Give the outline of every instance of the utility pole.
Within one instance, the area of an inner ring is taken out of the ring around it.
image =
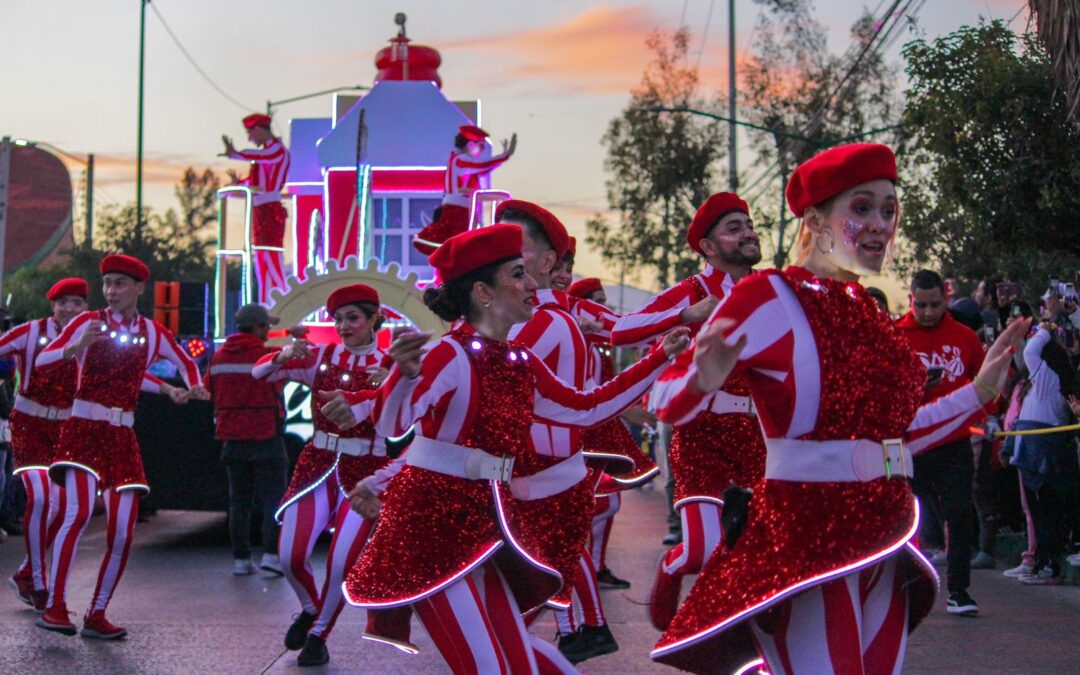
[[[0,141],[0,298],[2,298],[2,288],[4,273],[5,246],[6,242],[7,210],[9,190],[11,149],[12,145],[10,137],[4,136]],[[4,305],[0,299],[0,306]]]
[[[87,157],[86,180],[86,205],[85,224],[86,228],[85,237],[85,243],[88,248],[92,248],[93,224],[93,201],[94,167],[94,153],[89,153]]]
[[[739,186],[737,171],[736,109],[736,60],[735,23],[735,0],[729,0],[729,110],[728,114],[729,120],[729,188],[731,192],[736,192]]]
[[[136,208],[136,240],[141,244],[143,225],[143,199],[142,195],[143,181],[143,121],[144,99],[145,21],[146,5],[150,0],[139,0],[140,4],[139,68],[138,73],[138,100],[137,125]]]

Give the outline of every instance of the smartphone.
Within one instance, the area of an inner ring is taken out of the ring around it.
[[[1021,308],[1018,303],[1014,303],[1012,309],[1011,316],[1014,318],[1020,318],[1022,314],[1021,313]]]
[[[984,342],[989,345],[995,341],[996,337],[996,328],[992,325],[988,324],[984,326]]]
[[[1050,294],[1055,297],[1060,297],[1061,293],[1061,285],[1059,277],[1056,275],[1050,275],[1049,277],[1048,290]]]

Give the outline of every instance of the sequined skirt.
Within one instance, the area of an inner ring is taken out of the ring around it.
[[[124,426],[114,426],[106,422],[73,417],[63,422],[57,447],[50,468],[50,479],[62,483],[64,469],[70,467],[88,471],[97,477],[99,489],[135,489],[150,492],[143,468],[140,447],[132,429]]]
[[[341,454],[339,458],[336,470],[338,487],[344,496],[361,480],[373,474],[380,469],[386,466],[390,461],[389,457],[372,455],[360,456]]]
[[[899,571],[909,595],[909,630],[913,630],[932,608],[938,581],[932,567],[908,544],[918,527],[918,508],[907,481],[881,479],[865,483],[801,483],[768,480],[759,485],[751,502],[747,527],[734,550],[722,549],[710,558],[697,581],[651,655],[654,660],[691,672],[730,672],[756,655],[747,621],[806,589],[872,565],[892,555],[903,556]]]
[[[601,481],[598,493],[607,494],[639,486],[652,479],[660,471],[654,461],[643,453],[626,426],[620,419],[615,418],[595,427],[582,430],[582,448],[587,452],[594,450],[609,454],[617,455],[623,459],[609,462],[605,470],[614,480]]]
[[[336,480],[335,470],[338,463],[338,457],[337,453],[316,448],[309,442],[303,449],[298,459],[286,491],[274,516],[280,524],[285,509],[303,496],[332,477]]]
[[[675,508],[689,501],[711,501],[719,503],[724,490],[734,483],[743,487],[750,487],[763,479],[766,451],[760,427],[756,416],[744,414],[724,414],[702,413],[689,423],[675,428],[669,453],[669,461],[675,481]]]
[[[10,415],[10,425],[15,464],[15,472],[32,467],[47,468],[52,464],[60,436],[63,421],[47,419],[25,414],[15,410]]]

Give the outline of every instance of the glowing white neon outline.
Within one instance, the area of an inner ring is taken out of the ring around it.
[[[68,460],[54,462],[49,468],[50,472],[53,467],[71,467],[83,470],[89,473],[93,476],[100,482],[100,474],[90,467],[74,461]]]
[[[223,337],[225,319],[224,315],[225,305],[223,295],[226,290],[224,283],[226,275],[221,258],[240,256],[241,260],[241,296],[245,305],[248,301],[250,296],[247,290],[248,270],[250,263],[250,255],[249,251],[252,203],[252,190],[246,186],[226,186],[217,190],[218,242],[218,250],[215,254],[215,267],[214,290],[215,296],[214,337]],[[224,207],[228,194],[243,193],[245,197],[245,240],[243,249],[224,249],[226,233],[223,223]]]
[[[712,626],[681,640],[650,651],[650,658],[656,660],[665,655],[679,651],[724,630],[728,627],[764,610],[780,601],[809,588],[842,576],[883,559],[905,547],[918,530],[920,519],[920,509],[918,500],[912,497],[914,508],[913,523],[908,532],[895,543],[880,551],[860,560],[784,588],[776,594],[718,624]]]
[[[707,495],[694,495],[680,499],[674,502],[673,509],[677,510],[683,508],[686,504],[694,502],[704,502],[713,503],[723,507],[724,503],[722,499],[717,498]]]
[[[739,667],[732,675],[745,675],[749,673],[754,669],[759,669],[766,664],[765,663],[764,659],[759,658],[748,662]]]
[[[120,492],[126,490],[142,490],[149,494],[150,490],[149,485],[138,483],[129,483],[112,489],[116,492]]]
[[[637,478],[629,479],[623,479],[613,476],[611,478],[621,485],[629,487],[635,487],[638,485],[648,481],[660,473],[660,468],[657,466],[654,467]]]
[[[47,472],[50,466],[41,465],[43,466],[34,465],[29,466],[24,466],[13,470],[12,475],[18,475],[23,472],[31,470],[43,470]]]
[[[335,461],[327,473],[306,487],[295,495],[288,501],[280,506],[274,513],[274,519],[279,525],[283,523],[281,516],[288,507],[313,490],[324,483],[328,479],[330,475],[335,473],[338,464],[340,460],[340,455],[335,455]],[[312,446],[310,441],[304,449],[305,450]]]
[[[626,463],[630,464],[632,470],[634,464],[633,460],[625,455],[612,452],[590,450],[581,452],[586,460],[600,460],[612,462]],[[513,360],[513,354],[511,351],[512,359]]]
[[[363,632],[360,638],[367,640],[392,646],[403,652],[413,655],[419,654],[420,650],[414,645],[410,643],[406,643],[369,633]]]
[[[293,272],[293,276],[299,276],[298,257],[297,253],[299,249],[298,246],[297,231],[299,220],[298,199],[298,195],[292,193],[291,198],[292,210],[290,215],[291,225],[291,236],[292,248],[294,252],[292,264]]]
[[[560,573],[556,570],[547,566],[533,558],[515,538],[505,516],[504,510],[498,489],[498,483],[494,481],[489,481],[492,490],[500,526],[504,536],[518,554],[522,556],[528,562],[542,572],[553,575],[560,584],[556,594],[561,591],[566,582]],[[574,489],[580,482],[567,489]],[[529,611],[535,608],[528,608],[521,613]],[[554,605],[560,605],[556,601]]]
[[[468,563],[465,568],[428,590],[401,600],[390,601],[383,603],[360,603],[353,600],[348,591],[346,582],[342,582],[342,591],[347,602],[352,606],[361,607],[387,608],[406,605],[415,603],[439,592],[456,582],[485,562],[493,555],[495,551],[503,545],[503,540],[496,540],[489,548],[481,553],[479,557]]]

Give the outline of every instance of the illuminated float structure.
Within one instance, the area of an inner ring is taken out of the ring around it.
[[[332,323],[321,308],[331,290],[348,284],[365,283],[377,289],[388,319],[377,339],[387,347],[394,326],[410,325],[439,334],[446,326],[422,304],[421,289],[435,278],[425,255],[412,248],[412,237],[430,222],[443,197],[447,161],[460,126],[481,124],[480,101],[453,102],[443,94],[438,69],[442,59],[436,49],[412,44],[405,34],[404,14],[395,18],[401,30],[375,57],[377,72],[373,86],[361,95],[332,94],[330,118],[297,118],[289,121],[291,163],[285,189],[290,201],[291,269],[286,288],[270,290],[271,312],[281,318],[283,326],[304,325],[312,342],[337,342]],[[255,249],[251,240],[251,190],[240,185],[219,189],[219,232],[213,307],[213,338],[220,343],[232,331],[232,316],[237,306],[258,297],[250,264]],[[473,195],[471,228],[491,221],[496,203],[511,196],[505,191],[484,188]],[[243,218],[242,241],[230,241],[226,221],[229,211]],[[491,157],[490,141],[479,159]],[[301,411],[290,402],[290,416]]]

